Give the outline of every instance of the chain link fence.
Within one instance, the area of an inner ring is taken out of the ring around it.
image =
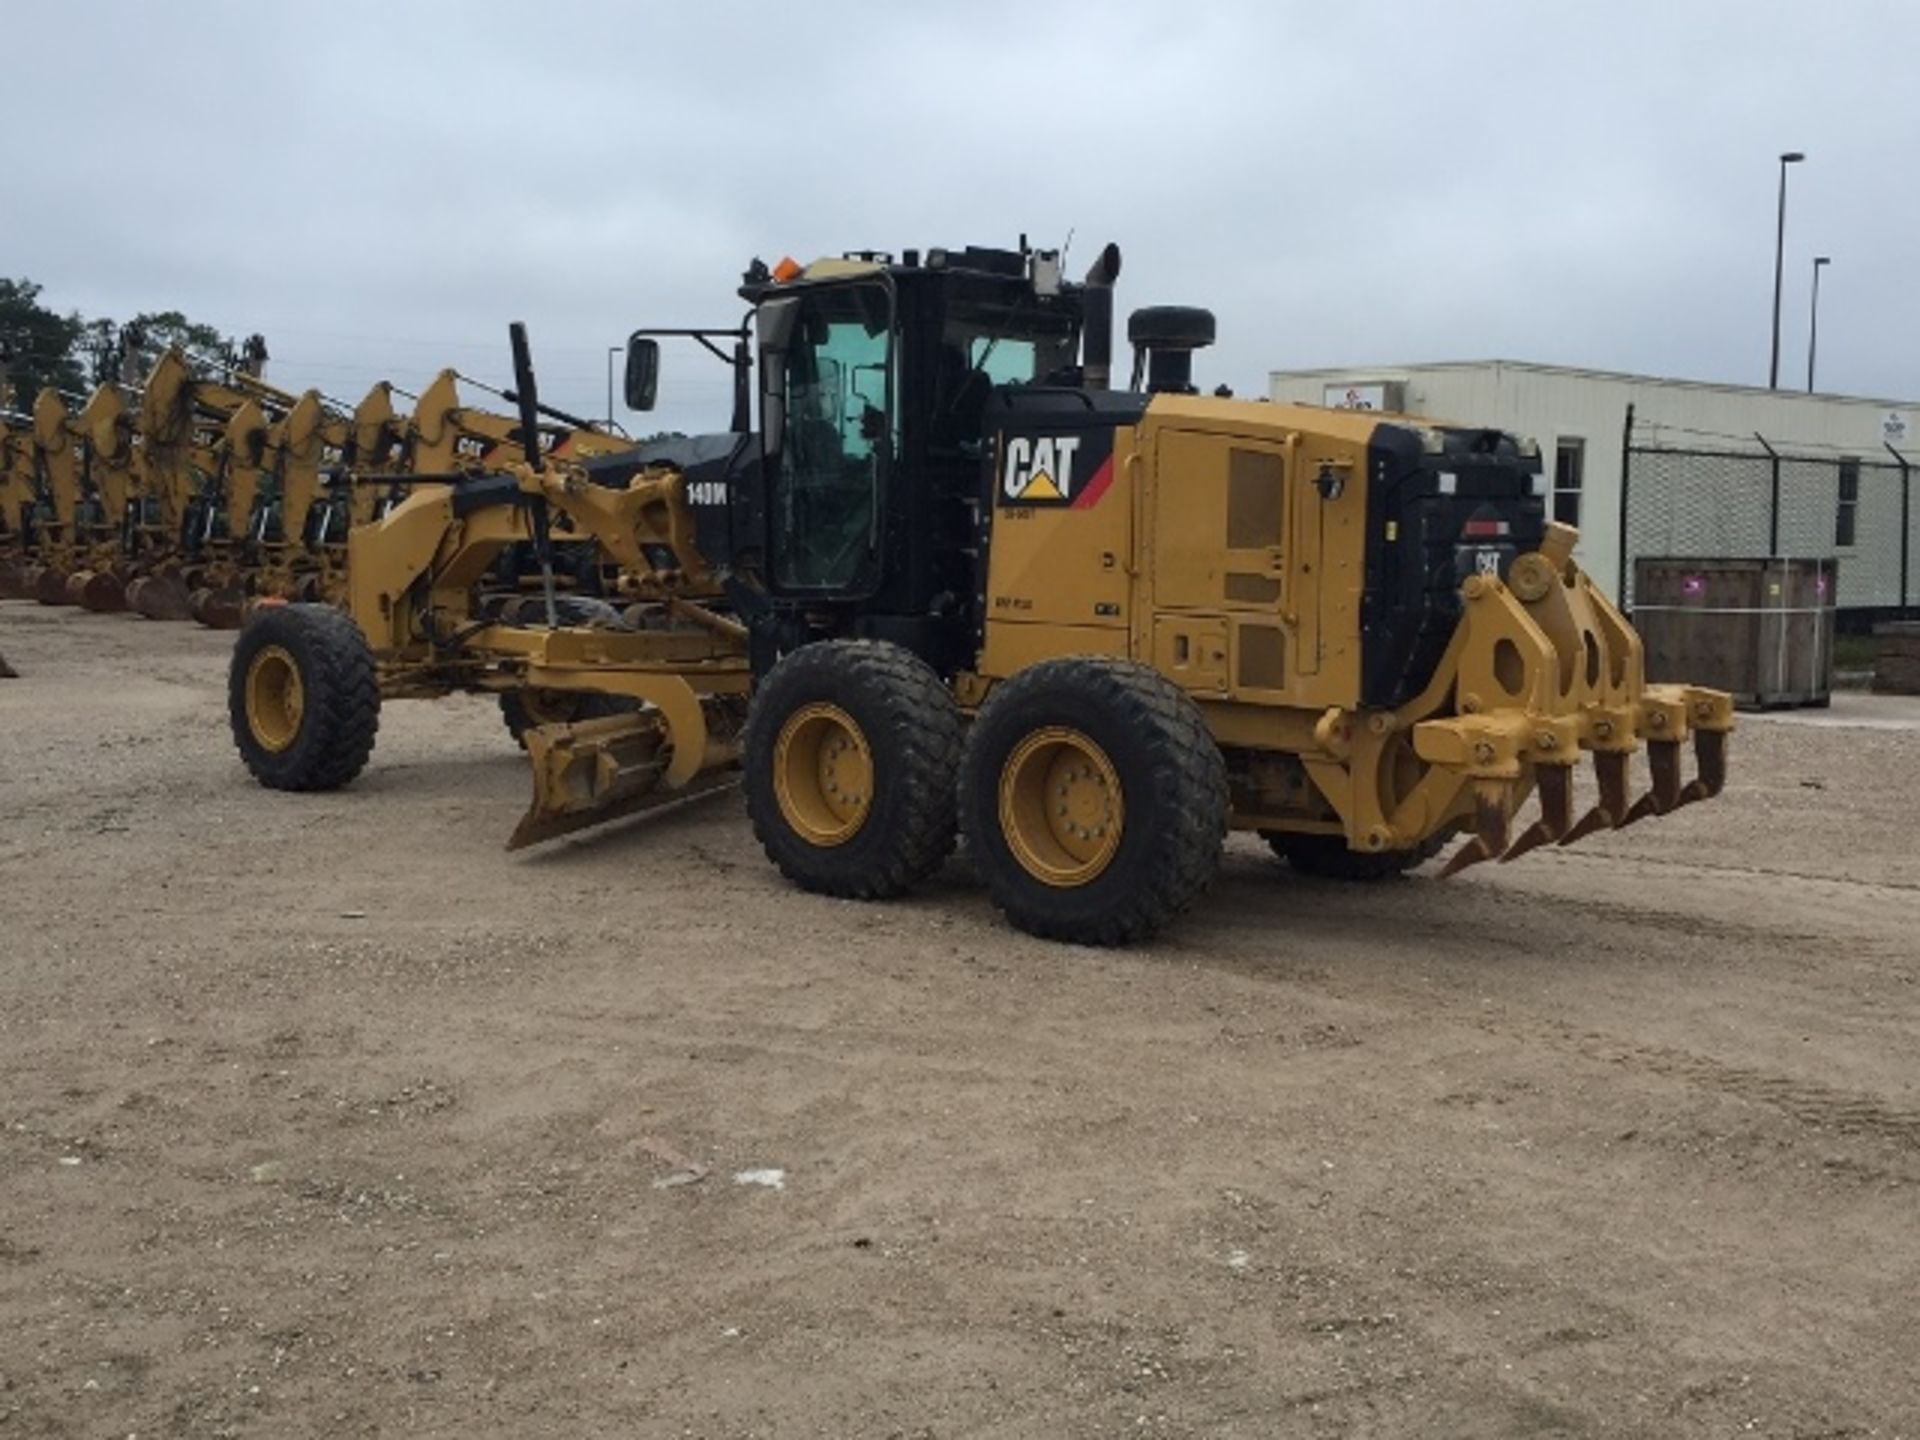
[[[1634,560],[1641,557],[1712,558],[1789,557],[1838,559],[1836,605],[1843,610],[1901,611],[1920,604],[1920,513],[1916,513],[1914,461],[1887,451],[1879,457],[1816,454],[1756,436],[1756,449],[1680,448],[1629,442],[1623,485],[1624,542],[1619,592],[1631,607]]]

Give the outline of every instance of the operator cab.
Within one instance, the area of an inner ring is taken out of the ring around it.
[[[894,639],[946,672],[966,662],[980,578],[975,573],[991,410],[1004,409],[1009,394],[1071,398],[1083,410],[1090,378],[1104,388],[1116,253],[1110,246],[1087,285],[1063,281],[1056,253],[1031,249],[972,248],[888,254],[858,251],[803,267],[791,261],[749,267],[739,293],[754,308],[738,332],[686,331],[719,355],[715,337],[753,332],[760,429],[748,434],[743,400],[750,363],[744,342],[736,348],[734,440],[723,459],[692,455],[687,441],[662,441],[626,461],[672,461],[685,470],[702,553],[734,577],[733,597],[757,637],[756,665],[822,632]],[[629,344],[628,403],[638,410],[651,405],[658,375],[658,331],[637,332]],[[1077,363],[1090,312],[1098,365]]]

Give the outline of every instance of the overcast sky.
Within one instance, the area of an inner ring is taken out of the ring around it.
[[[8,6],[0,272],[42,282],[49,303],[95,316],[174,307],[235,333],[264,332],[276,381],[356,399],[376,377],[417,389],[443,364],[503,383],[508,319],[528,321],[547,398],[583,413],[605,412],[607,352],[637,324],[732,323],[744,262],[872,247],[1072,242],[1075,274],[1112,238],[1126,256],[1118,304],[1197,303],[1217,311],[1220,337],[1197,377],[1258,394],[1268,369],[1429,359],[1514,358],[1747,383],[1766,382],[1778,153],[1808,152],[1790,178],[1782,380],[1804,385],[1810,257],[1833,256],[1822,286],[1820,388],[1899,399],[1920,396],[1920,6],[1907,3],[1255,3],[872,5],[618,4],[66,3]],[[688,429],[725,424],[725,370],[690,349],[668,354],[661,420]]]

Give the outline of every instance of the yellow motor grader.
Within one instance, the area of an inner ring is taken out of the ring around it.
[[[36,502],[29,416],[9,412],[0,415],[0,598],[30,598],[24,582],[25,569],[34,556],[33,519]]]
[[[256,562],[255,589],[260,596],[317,601],[334,599],[341,589],[346,535],[355,522],[371,519],[372,489],[366,491],[367,509],[357,517],[351,510],[352,496],[343,486],[337,492],[325,482],[331,472],[358,465],[375,470],[387,470],[403,429],[392,408],[390,384],[375,384],[349,417],[330,408],[316,390],[304,393],[280,423],[266,431],[262,464],[268,474],[267,501],[254,525]]]
[[[92,468],[83,452],[84,438],[58,388],[46,387],[37,394],[32,412],[28,451],[33,501],[30,513],[31,553],[21,572],[20,590],[46,605],[78,604],[78,595],[69,592],[69,577],[84,568],[102,543],[101,531],[106,524],[101,496],[91,483]],[[86,412],[91,415],[100,407],[90,402]]]
[[[500,414],[462,404],[459,395],[460,372],[445,368],[417,398],[406,442],[406,469],[433,474],[463,467],[487,470],[521,454],[520,437],[524,416]],[[588,459],[630,451],[635,442],[606,431],[593,422],[546,406],[535,406],[534,419],[542,454],[555,459]],[[514,392],[497,392],[512,404]]]
[[[196,402],[197,382],[184,355],[175,348],[162,353],[141,390],[134,423],[132,503],[124,528],[125,595],[128,606],[151,619],[175,620],[189,619],[192,593],[205,587],[206,576],[197,561],[195,538],[203,527],[204,495],[215,467],[220,434]]]
[[[83,493],[73,569],[66,577],[66,600],[92,610],[112,612],[125,609],[124,574],[129,539],[137,513],[137,477],[133,428],[123,399],[117,387],[102,383],[70,425],[79,456]]]
[[[332,592],[351,525],[372,518],[372,489],[356,514],[348,490],[327,486],[328,471],[345,466],[390,471],[401,467],[406,424],[395,415],[391,384],[375,384],[350,415],[313,389],[295,397],[245,373],[215,383],[197,379],[180,351],[166,351],[147,378],[134,426],[134,514],[127,525],[127,562],[136,576],[127,589],[131,606],[155,618],[199,616],[217,624],[235,624],[252,594],[321,599]]]
[[[251,504],[250,472],[232,461],[232,425],[249,414],[261,418],[256,393],[277,404],[280,393],[251,380],[240,386],[213,385],[193,379],[183,357],[172,351],[162,356],[142,393],[138,415],[130,413],[117,387],[103,383],[76,416],[56,389],[44,389],[35,400],[28,457],[36,500],[31,515],[30,558],[23,568],[20,586],[46,604],[78,604],[107,612],[127,608],[129,578],[172,580],[177,554],[189,554],[212,566],[215,581],[230,578],[235,563],[216,521],[227,485]],[[172,616],[184,602],[152,606],[149,612]],[[224,446],[218,429],[225,424],[230,433]]]
[[[490,475],[442,474],[351,538],[346,610],[294,605],[259,611],[239,637],[230,672],[231,725],[243,761],[264,785],[297,790],[342,786],[368,761],[383,699],[494,690],[517,709],[534,774],[534,802],[510,843],[533,841],[741,777],[754,830],[773,863],[805,889],[854,898],[895,896],[932,874],[963,836],[995,902],[1012,923],[1037,935],[1107,945],[1151,935],[1206,889],[1229,826],[1256,831],[1301,872],[1373,880],[1410,869],[1462,836],[1440,874],[1671,812],[1721,790],[1734,711],[1723,692],[1645,682],[1638,637],[1573,560],[1574,531],[1547,519],[1538,449],[1508,434],[1412,418],[1201,397],[1191,383],[1193,353],[1214,338],[1208,311],[1159,305],[1132,314],[1133,381],[1112,387],[1114,246],[1078,284],[1024,246],[911,252],[749,268],[740,292],[751,308],[735,334],[733,430],[583,463],[524,450]],[[555,597],[553,556],[560,539],[599,547],[636,603],[621,625],[574,623]],[[489,608],[483,582],[501,551],[519,545],[537,557],[543,606],[508,618]],[[628,347],[628,405],[651,406],[663,332],[637,332]],[[1576,817],[1572,770],[1592,755],[1599,801]],[[516,326],[516,390],[532,435],[533,374]],[[1629,765],[1644,749],[1651,783],[1633,799]],[[1514,815],[1537,791],[1538,817],[1517,829]]]
[[[370,522],[406,495],[410,425],[394,409],[392,383],[375,383],[350,414],[311,389],[303,394],[280,421],[265,427],[257,463],[262,473],[249,536],[254,568],[250,583],[254,597],[334,602],[343,597],[347,538],[353,526]],[[381,483],[352,484],[355,475],[381,477]]]
[[[175,402],[187,412],[171,423],[191,436],[184,455],[194,480],[190,494],[180,492],[180,471],[174,471],[173,506],[182,517],[174,541],[178,561],[172,583],[185,588],[189,615],[214,629],[238,627],[249,599],[258,589],[257,573],[275,542],[271,521],[280,499],[274,462],[295,411],[307,400],[317,407],[318,395],[294,396],[243,368],[229,370],[217,378],[193,377]],[[152,585],[142,591],[151,604]],[[177,590],[167,604],[178,603]]]
[[[349,417],[333,412],[311,391],[281,421],[257,432],[258,442],[231,449],[253,455],[261,475],[259,504],[249,534],[257,568],[250,587],[258,596],[338,601],[344,597],[346,544],[351,528],[379,519],[407,498],[417,473],[481,472],[518,441],[520,419],[467,406],[459,398],[459,373],[447,368],[420,393],[409,417],[400,418],[393,407],[394,386],[378,382]],[[633,441],[601,431],[590,422],[549,411],[538,429],[543,454],[601,456],[632,449]]]

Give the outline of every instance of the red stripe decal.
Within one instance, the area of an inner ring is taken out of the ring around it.
[[[1114,472],[1113,458],[1110,454],[1102,463],[1081,493],[1072,499],[1069,508],[1078,510],[1093,508],[1112,483]]]

